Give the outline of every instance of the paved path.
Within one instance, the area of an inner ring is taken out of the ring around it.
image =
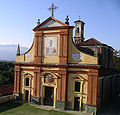
[[[69,113],[75,115],[91,115],[91,113],[82,112],[78,111],[66,110],[62,110],[54,108],[52,106],[38,105],[31,103],[33,104],[29,104],[36,107],[37,108],[39,108],[47,110],[52,110],[64,112]]]
[[[100,114],[97,115],[120,115],[120,94],[119,94],[113,98],[111,102],[110,102],[105,106]]]

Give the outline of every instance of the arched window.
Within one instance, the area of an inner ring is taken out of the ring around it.
[[[76,30],[77,32],[78,34],[79,32],[79,28],[78,26]]]

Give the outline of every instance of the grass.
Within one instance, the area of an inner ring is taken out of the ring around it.
[[[23,104],[12,101],[11,101],[9,102],[8,102],[0,104],[0,115],[70,115],[70,114],[62,112],[50,110],[51,111],[40,109],[41,108],[37,108],[28,104]]]

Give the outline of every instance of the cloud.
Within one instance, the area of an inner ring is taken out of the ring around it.
[[[17,45],[15,43],[11,42],[5,42],[1,41],[3,42],[0,41],[0,45]]]

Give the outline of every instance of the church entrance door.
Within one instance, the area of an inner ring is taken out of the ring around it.
[[[79,111],[80,107],[80,98],[79,97],[75,97],[74,100],[74,109],[75,111]]]
[[[45,93],[44,104],[46,105],[53,106],[54,98],[54,87],[51,87],[45,86]]]

